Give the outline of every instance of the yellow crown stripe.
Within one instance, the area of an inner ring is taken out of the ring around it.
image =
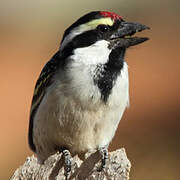
[[[101,24],[112,26],[114,22],[113,21],[111,18],[103,18],[99,19],[96,19],[89,22],[85,24],[85,25],[93,27],[96,27]]]
[[[96,19],[86,23],[87,24],[80,25],[79,30],[81,31],[85,31],[95,29],[98,25],[102,24],[112,26],[114,22],[111,18],[99,18],[101,19]]]

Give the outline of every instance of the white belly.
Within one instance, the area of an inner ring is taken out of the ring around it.
[[[34,127],[33,136],[35,145],[37,148],[37,153],[40,159],[46,159],[50,154],[54,153],[55,147],[65,147],[69,149],[72,154],[78,154],[94,149],[101,147],[108,146],[113,137],[118,126],[120,120],[129,100],[128,85],[128,76],[127,65],[125,64],[120,76],[117,79],[115,86],[113,87],[111,95],[109,97],[107,104],[98,99],[91,100],[86,97],[84,104],[81,103],[82,97],[78,99],[76,95],[75,97],[72,89],[68,92],[65,86],[58,86],[51,88],[48,94],[44,97],[42,102],[39,107],[34,119]],[[88,90],[82,88],[81,93],[78,94],[85,94]],[[92,86],[86,82],[88,87]],[[99,98],[97,95],[94,97]]]

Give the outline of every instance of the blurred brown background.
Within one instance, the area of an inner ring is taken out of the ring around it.
[[[130,100],[131,106],[126,112],[121,122],[117,133],[111,145],[111,150],[124,146],[132,163],[131,180],[152,180],[156,179],[171,180],[180,180],[180,174],[180,98],[179,94],[180,88],[180,62],[179,58],[180,52],[179,46],[180,42],[180,25],[179,21],[180,9],[180,1],[176,0],[158,0],[154,1],[150,0],[110,0],[73,1],[57,0],[22,1],[20,0],[13,1],[9,0],[4,1],[0,0],[0,112],[1,116],[0,135],[0,180],[8,179],[12,174],[15,169],[25,161],[26,157],[33,154],[29,149],[27,141],[28,122],[31,100],[35,83],[41,70],[44,65],[58,49],[64,30],[78,18],[89,11],[96,10],[104,10],[113,11],[123,16],[125,20],[141,22],[152,27],[151,31],[144,32],[144,36],[148,36],[151,40],[141,45],[129,49],[126,59],[128,60],[130,75]]]

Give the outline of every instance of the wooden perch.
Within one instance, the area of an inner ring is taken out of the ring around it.
[[[87,153],[86,155],[86,159],[83,163],[76,155],[72,160],[72,171],[68,179],[71,180],[86,180],[84,179],[91,180],[128,180],[129,178],[129,174],[131,166],[130,162],[127,158],[125,151],[123,148],[109,153],[109,159],[105,168],[103,172],[97,172],[97,168],[99,167],[100,163],[99,164],[100,156],[98,152],[91,153]],[[61,156],[61,154],[57,153],[56,154],[48,158],[45,162],[45,164],[41,165],[38,162],[36,157],[32,156],[27,158],[24,164],[18,168],[10,179],[11,180],[65,180],[64,172],[63,163]]]

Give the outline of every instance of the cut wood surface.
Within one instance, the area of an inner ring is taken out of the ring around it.
[[[91,180],[128,180],[129,178],[129,174],[131,166],[130,162],[127,157],[124,148],[122,148],[115,151],[109,153],[109,159],[107,162],[105,169],[101,172],[97,172],[97,170],[100,165],[100,156],[98,152],[88,153],[86,155],[86,160],[82,161],[76,156],[72,158],[72,170],[70,175],[68,179],[71,180],[86,180],[84,179]],[[10,179],[11,180],[65,180],[63,164],[63,161],[61,157],[61,154],[57,153],[56,154],[48,158],[43,165],[40,165],[37,160],[37,159],[34,155],[30,157],[27,157],[25,163],[16,170]]]

